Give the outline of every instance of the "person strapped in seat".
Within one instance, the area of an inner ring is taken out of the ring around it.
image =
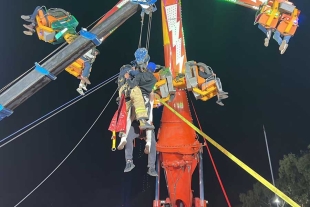
[[[89,80],[90,73],[92,69],[92,66],[96,58],[96,56],[100,54],[99,50],[94,47],[82,56],[81,58],[84,62],[84,67],[82,73],[78,78],[81,79],[79,86],[79,87],[75,90],[82,95],[84,95],[84,94],[83,90],[87,91],[86,84],[89,85],[92,83]]]
[[[203,78],[207,80],[205,81],[208,82],[213,80],[215,81],[218,93],[217,98],[218,96],[218,100],[215,102],[221,106],[225,106],[224,105],[222,102],[222,100],[228,98],[228,92],[224,92],[222,88],[222,84],[221,83],[220,78],[216,77],[216,75],[213,71],[211,67],[206,65],[207,64],[201,63],[197,63],[198,71],[198,75]]]
[[[51,18],[55,21],[62,19],[71,15],[70,13],[62,9],[58,8],[52,8],[48,10],[46,10],[45,6],[37,6],[31,15],[21,15],[21,18],[26,21],[32,23],[28,25],[24,24],[23,26],[29,31],[24,31],[24,34],[27,35],[33,35],[34,32],[35,34],[35,28],[37,24],[36,20],[36,16],[41,13],[42,17],[45,18],[45,21],[50,23]]]
[[[273,39],[277,42],[279,46],[279,50],[281,54],[284,54],[288,46],[288,43],[290,39],[294,34],[297,28],[298,24],[298,20],[297,16],[299,12],[292,3],[287,0],[276,0],[272,1],[269,1],[262,5],[259,11],[261,13],[256,16],[255,23],[259,23],[258,28],[267,35],[264,43],[265,47],[268,47],[272,32],[274,32]],[[290,27],[289,25],[291,20],[292,23]]]

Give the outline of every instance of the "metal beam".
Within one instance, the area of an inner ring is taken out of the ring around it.
[[[46,85],[51,81],[48,77],[41,73],[35,70],[33,70],[28,74],[0,95],[0,105],[8,109],[13,110],[29,98]],[[64,70],[68,66],[96,45],[92,41],[81,36],[79,36],[75,41],[65,47],[41,65],[44,68],[56,76]],[[114,29],[120,26],[128,19],[138,11],[139,5],[131,3],[129,0],[127,3],[123,4],[121,8],[116,11],[103,21],[99,24],[94,27],[90,32],[94,34],[99,38],[106,37]]]

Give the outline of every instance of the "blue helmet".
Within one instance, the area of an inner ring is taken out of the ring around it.
[[[153,73],[155,72],[156,68],[156,64],[152,62],[149,62],[147,66],[147,70],[148,70]]]

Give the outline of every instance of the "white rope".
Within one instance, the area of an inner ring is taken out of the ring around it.
[[[30,72],[31,70],[35,68],[35,66],[33,66],[21,75],[12,81],[1,89],[0,92],[1,93],[9,87],[15,83]],[[68,43],[66,42],[65,42],[44,58],[40,61],[38,63],[40,64],[52,55],[54,54],[62,48]],[[87,29],[97,22],[106,15],[106,13],[93,22],[88,26],[86,27]]]
[[[37,189],[55,172],[68,158],[74,151],[84,139],[99,119],[105,110],[118,90],[116,89],[114,93],[99,115],[87,131],[84,135],[80,140],[70,152],[61,162],[49,175],[28,194],[20,201],[13,207],[17,207],[20,204],[27,198]]]
[[[11,139],[7,142],[1,145],[0,144],[0,148],[4,147],[4,146],[18,138],[32,129],[49,119],[56,115],[67,108],[84,98],[91,94],[102,87],[106,85],[117,78],[117,75],[116,77],[110,80],[104,84],[100,86],[94,90],[86,94],[79,99],[78,99],[67,106],[58,111],[50,116],[49,116],[36,124],[23,132],[19,134],[13,138]]]

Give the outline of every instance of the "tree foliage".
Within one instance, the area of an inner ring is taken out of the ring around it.
[[[285,155],[283,159],[279,161],[280,166],[278,171],[279,175],[277,180],[276,185],[279,189],[296,202],[303,207],[310,207],[310,145],[307,151],[301,151],[299,155],[291,154]],[[275,202],[274,204],[275,196],[273,192],[272,192],[260,183],[253,184],[253,189],[248,191],[245,195],[244,193],[240,194],[240,200],[242,203],[242,207],[263,207],[276,206]],[[284,201],[280,200],[280,206],[287,206]]]

